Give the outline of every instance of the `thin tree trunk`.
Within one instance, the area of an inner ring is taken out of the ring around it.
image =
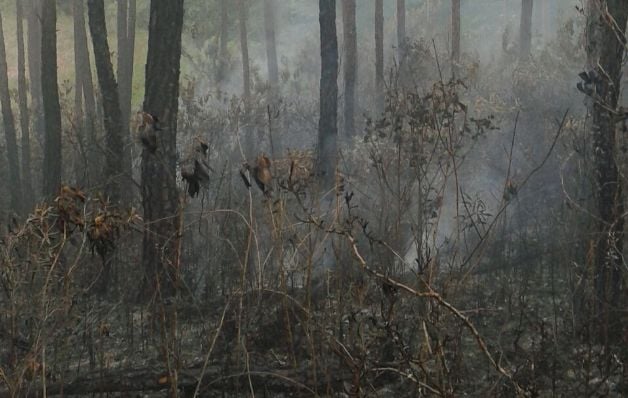
[[[405,52],[406,38],[406,9],[405,0],[397,0],[397,39],[398,61],[400,64],[403,60]]]
[[[125,113],[126,109],[122,105],[123,99],[126,95],[128,84],[128,76],[126,76],[126,70],[125,65],[129,59],[127,39],[128,41],[128,0],[117,0],[117,56],[117,72],[118,92],[118,96],[120,100],[123,128],[128,132],[129,124],[129,120],[130,108],[125,120]]]
[[[118,75],[118,88],[123,136],[122,140],[124,148],[123,153],[123,158],[124,186],[126,187],[122,192],[121,199],[126,202],[132,201],[132,189],[133,185],[131,181],[132,173],[130,146],[130,125],[133,78],[133,70],[135,31],[136,7],[136,0],[118,0],[117,7],[118,13],[117,17],[118,33],[117,31],[118,41],[117,45],[118,49],[117,65]]]
[[[548,18],[548,10],[551,6],[552,5],[548,2],[541,2],[540,6],[541,8],[541,12],[542,36],[546,42],[549,38],[548,31],[549,33]]]
[[[247,0],[238,0],[239,14],[239,31],[241,52],[243,79],[243,97],[244,109],[242,122],[243,126],[244,142],[244,150],[247,158],[252,157],[255,145],[252,126],[250,126],[251,89],[250,70],[250,64],[248,46],[247,21],[247,9],[248,5]]]
[[[77,177],[77,182],[81,185],[86,185],[89,181],[89,174],[86,162],[88,158],[86,153],[87,143],[85,139],[86,127],[84,122],[83,101],[83,83],[80,71],[81,67],[79,57],[79,47],[80,41],[79,39],[81,26],[79,22],[79,18],[83,18],[82,0],[73,0],[73,14],[74,52],[75,72],[74,76],[75,80],[74,89],[74,126],[76,130],[77,139],[79,143],[80,155],[75,157],[75,170]]]
[[[520,29],[520,59],[524,60],[530,56],[531,50],[532,28],[532,22],[533,0],[522,0],[521,14]]]
[[[118,10],[117,20],[118,30],[117,34],[118,38],[118,55],[117,59],[118,81],[118,86],[122,118],[124,131],[128,133],[131,111],[132,86],[135,33],[136,5],[136,0],[118,0],[117,8]]]
[[[104,0],[88,0],[89,27],[92,39],[95,63],[103,104],[106,150],[104,174],[105,188],[108,199],[115,204],[120,204],[123,198],[128,203],[128,189],[121,188],[130,186],[126,181],[129,176],[130,170],[125,170],[124,139],[125,132],[121,114],[118,89],[116,82],[108,44],[104,4]],[[102,294],[107,293],[111,277],[111,257],[107,256],[103,258],[103,272],[101,276],[99,289]]]
[[[182,27],[183,23],[183,0],[152,0],[150,6],[150,14],[147,61],[146,60],[144,111],[157,116],[161,122],[156,152],[145,147],[142,154],[142,199],[146,229],[144,233],[142,262],[147,278],[142,291],[146,297],[151,297],[158,288],[162,297],[174,294],[178,276],[178,259],[177,255],[179,204],[176,182],[176,168],[177,154],[176,145]]]
[[[123,73],[124,66],[123,66],[125,58],[127,57],[126,50],[127,49],[126,42],[128,35],[128,0],[116,0],[117,4],[116,30],[117,38],[117,76],[118,82],[121,78],[120,74]]]
[[[319,10],[321,62],[319,131],[318,143],[319,157],[319,169],[323,178],[323,187],[325,191],[333,188],[335,181],[335,177],[337,150],[337,106],[338,86],[337,82],[338,70],[338,51],[336,27],[336,0],[319,0]]]
[[[3,123],[6,142],[6,147],[9,170],[9,180],[10,186],[8,189],[11,195],[11,208],[17,214],[22,214],[23,210],[22,203],[22,195],[17,143],[14,117],[11,104],[8,81],[8,75],[2,18],[0,13],[0,103],[2,110]]]
[[[32,182],[31,167],[30,121],[28,106],[28,101],[25,62],[25,52],[23,22],[24,16],[22,0],[16,0],[16,8],[17,30],[16,34],[17,44],[18,78],[18,100],[20,116],[21,144],[21,167],[22,175],[23,199],[22,199],[25,209],[29,210],[32,206],[34,202],[34,194]]]
[[[62,163],[62,131],[57,74],[57,58],[56,1],[44,1],[42,9],[41,54],[41,82],[45,127],[43,174],[43,194],[48,198],[54,197],[57,193],[61,183]]]
[[[274,90],[277,89],[279,78],[279,72],[277,56],[276,44],[275,21],[274,14],[275,16],[275,5],[273,0],[264,0],[264,19],[265,29],[266,47],[268,70],[268,75],[269,81]]]
[[[375,0],[375,65],[376,107],[378,113],[382,112],[384,108],[384,56],[383,41],[384,37],[383,28],[384,21],[383,6],[383,0]]]
[[[29,4],[30,6],[27,14],[28,34],[28,56],[29,84],[31,100],[30,112],[33,116],[33,130],[34,136],[41,141],[44,136],[44,121],[42,100],[42,80],[41,59],[42,51],[41,47],[42,41],[42,29],[41,25],[42,19],[42,9],[41,0],[30,0]]]
[[[461,18],[460,9],[461,5],[460,0],[452,0],[452,50],[451,54],[452,58],[452,68],[455,73],[456,67],[460,62],[460,52],[461,30],[460,26]]]
[[[248,103],[251,94],[250,81],[250,66],[248,46],[247,23],[247,0],[239,0],[239,28],[241,52],[243,73],[243,95],[245,103]]]
[[[343,32],[343,42],[345,51],[344,76],[344,133],[346,137],[351,137],[355,132],[355,125],[354,127],[356,100],[355,93],[358,63],[357,58],[357,44],[356,21],[356,0],[342,0]]]
[[[620,291],[623,263],[624,217],[624,203],[621,180],[616,162],[617,151],[616,144],[616,121],[615,117],[621,88],[622,62],[625,50],[624,43],[618,40],[618,35],[625,37],[628,18],[628,3],[623,0],[589,0],[587,9],[588,13],[587,28],[587,66],[595,75],[592,82],[595,86],[596,101],[591,104],[592,120],[592,130],[595,160],[596,194],[598,215],[596,228],[591,235],[596,236],[595,277],[596,304],[597,319],[600,326],[600,338],[603,343],[615,342],[621,338],[621,317],[617,311],[621,308]],[[619,33],[611,26],[607,14],[618,25]]]
[[[227,64],[227,60],[228,52],[227,54],[228,32],[228,16],[228,7],[230,3],[227,1],[217,0],[220,5],[220,21],[219,48],[218,63],[216,73],[216,79],[217,83],[221,83],[224,80],[226,71]]]
[[[431,0],[425,0],[426,15],[425,13],[426,18],[425,23],[425,27],[427,32],[431,32],[431,6]]]
[[[87,165],[85,163],[86,183],[93,185],[99,180],[100,155],[97,150],[96,117],[96,108],[95,95],[93,85],[85,24],[85,13],[83,0],[73,0],[74,36],[75,67],[76,83],[75,91],[79,98],[75,98],[75,106],[80,106],[80,104],[84,104],[85,111],[81,120],[80,119],[82,133],[80,136],[85,138],[85,154]]]
[[[125,177],[124,162],[124,145],[123,136],[124,132],[117,86],[112,65],[107,37],[107,32],[103,0],[88,0],[89,26],[92,40],[96,69],[103,102],[104,123],[106,138],[106,150],[104,174],[105,178],[105,187],[107,195],[113,203],[119,203],[121,196],[120,182]]]

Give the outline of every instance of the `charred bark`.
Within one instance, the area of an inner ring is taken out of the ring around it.
[[[145,112],[158,116],[160,123],[156,152],[152,152],[146,147],[142,153],[142,201],[146,226],[143,241],[142,263],[146,274],[146,279],[141,294],[150,298],[158,288],[162,297],[174,294],[178,275],[178,257],[177,253],[179,204],[176,183],[176,145],[182,29],[183,21],[183,0],[152,0],[150,6],[148,49],[145,78],[145,96],[143,106]]]
[[[590,109],[592,116],[592,133],[593,137],[596,186],[594,190],[597,203],[597,224],[593,234],[596,238],[595,250],[595,281],[596,303],[595,307],[600,327],[600,337],[603,342],[616,341],[620,338],[621,327],[617,323],[620,300],[621,272],[623,253],[624,227],[624,201],[621,181],[616,160],[617,153],[616,142],[618,97],[621,89],[622,63],[626,43],[625,36],[628,17],[628,3],[622,0],[590,0],[588,4],[587,39],[587,62],[594,89]],[[611,18],[617,25],[611,24]]]
[[[453,70],[455,73],[456,65],[460,64],[461,34],[461,30],[460,26],[461,18],[460,10],[461,6],[460,0],[452,0],[452,50],[451,54],[452,58]]]
[[[355,134],[356,83],[358,63],[357,58],[357,44],[356,21],[356,0],[342,0],[343,32],[343,38],[345,58],[344,69],[344,135],[349,138]]]
[[[2,20],[2,16],[0,13],[0,103],[2,110],[3,125],[6,143],[6,147],[9,170],[9,180],[10,186],[9,188],[11,200],[11,208],[17,214],[23,213],[21,182],[20,175],[15,123],[9,90],[7,65],[5,44]]]
[[[375,16],[374,20],[375,30],[375,70],[376,106],[377,112],[382,112],[384,108],[384,56],[383,41],[384,37],[383,28],[384,21],[383,6],[383,0],[375,0]]]
[[[216,72],[216,79],[217,83],[221,83],[224,79],[226,74],[228,51],[227,52],[228,35],[228,20],[229,16],[228,9],[229,2],[218,0],[220,9],[220,19],[219,50],[217,67]]]
[[[238,0],[238,7],[239,13],[238,17],[239,29],[239,38],[241,50],[243,87],[243,116],[242,120],[244,139],[244,151],[248,159],[252,157],[255,145],[252,126],[250,125],[251,109],[251,89],[250,64],[248,44],[247,21],[247,9],[248,5],[247,0]]]
[[[338,70],[338,51],[336,27],[336,0],[319,0],[320,47],[321,65],[320,90],[320,108],[318,142],[319,170],[322,177],[324,191],[334,188],[337,151],[337,106],[338,86],[337,82]]]
[[[117,19],[118,33],[117,31],[118,41],[117,72],[118,90],[123,134],[124,154],[124,172],[127,177],[125,179],[130,180],[132,172],[130,146],[130,127],[134,61],[135,47],[136,0],[118,0],[117,7],[118,12]],[[128,188],[124,190],[123,199],[128,202],[133,198],[131,187],[134,185],[128,180],[124,185]]]
[[[241,53],[242,60],[243,94],[245,104],[248,104],[251,94],[250,65],[248,44],[247,21],[247,0],[239,0],[238,6],[239,10],[239,29]]]
[[[84,159],[83,182],[89,185],[95,185],[99,179],[100,158],[97,148],[96,109],[96,103],[91,70],[85,23],[85,13],[83,0],[73,0],[74,38],[75,74],[75,107],[77,114],[77,127],[80,131],[80,138],[84,146]]]
[[[265,31],[266,47],[268,71],[268,80],[275,91],[279,82],[279,72],[277,56],[275,24],[275,5],[273,0],[264,0],[264,19]]]
[[[103,104],[106,150],[104,174],[106,195],[114,203],[119,203],[121,196],[120,181],[125,177],[124,162],[124,144],[123,135],[124,127],[121,116],[117,85],[110,56],[103,0],[88,0],[89,25],[93,48],[96,68]]]
[[[398,61],[400,64],[403,60],[405,54],[406,38],[406,7],[405,0],[397,0],[397,50]]]
[[[521,12],[520,33],[520,38],[519,42],[520,46],[520,59],[524,60],[531,55],[532,24],[533,0],[522,0]]]
[[[28,34],[28,65],[31,101],[30,111],[33,116],[33,131],[35,136],[41,140],[44,136],[44,125],[42,89],[42,67],[41,63],[42,47],[42,7],[41,0],[30,0],[27,16]]]
[[[30,123],[30,118],[28,108],[28,101],[25,62],[25,52],[23,22],[24,16],[22,1],[16,0],[16,17],[17,21],[16,28],[17,50],[18,74],[18,99],[20,119],[21,143],[21,170],[22,174],[23,202],[25,209],[30,209],[34,202],[34,194],[32,182],[31,165]]]
[[[56,1],[44,1],[42,6],[41,27],[41,84],[43,103],[45,127],[43,173],[43,194],[49,198],[55,197],[61,183],[62,163],[62,129],[57,74],[57,54]]]

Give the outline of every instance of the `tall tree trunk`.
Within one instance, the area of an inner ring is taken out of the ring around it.
[[[114,203],[119,203],[121,196],[120,182],[125,177],[124,162],[124,145],[123,136],[124,132],[117,86],[112,65],[107,37],[107,32],[104,7],[104,0],[88,0],[89,27],[92,39],[95,63],[103,104],[104,123],[106,140],[106,150],[104,174],[105,180],[105,189],[108,197]]]
[[[31,167],[30,123],[28,107],[28,101],[25,62],[25,52],[23,22],[24,16],[22,0],[16,0],[16,17],[17,21],[16,28],[18,71],[18,100],[20,116],[21,144],[21,163],[23,195],[23,204],[25,209],[29,210],[32,206],[34,202],[34,193],[32,184]]]
[[[426,10],[425,17],[426,17],[425,22],[425,27],[427,32],[431,32],[432,26],[431,21],[432,23],[431,14],[431,0],[425,0],[425,6]]]
[[[592,235],[596,237],[595,276],[596,306],[598,323],[601,327],[600,336],[603,342],[617,341],[621,333],[619,310],[619,299],[623,261],[624,219],[624,202],[620,176],[616,162],[617,151],[616,144],[616,114],[621,86],[622,64],[624,53],[626,26],[628,18],[628,2],[621,0],[589,0],[587,9],[588,13],[587,28],[587,66],[595,75],[593,82],[597,100],[591,105],[595,169],[597,184],[595,192],[597,201],[598,221]],[[618,32],[611,25],[610,18],[617,24]],[[617,36],[623,37],[621,42]],[[616,325],[608,325],[614,321]]]
[[[345,52],[344,75],[344,136],[351,137],[355,132],[354,122],[355,118],[354,116],[356,104],[356,99],[355,95],[357,71],[358,66],[357,55],[356,11],[356,0],[342,0],[343,32],[343,40]]]
[[[552,5],[548,2],[541,2],[540,6],[541,8],[541,21],[542,29],[541,27],[542,35],[543,39],[547,41],[549,38],[548,31],[549,33],[548,18],[548,10],[551,6]]]
[[[147,275],[147,282],[142,292],[152,295],[155,289],[159,288],[162,295],[174,294],[178,272],[178,257],[177,253],[179,205],[176,181],[176,162],[177,158],[176,143],[181,47],[181,37],[184,11],[183,0],[151,0],[148,45],[145,79],[145,96],[143,106],[144,111],[157,116],[161,122],[156,151],[145,148],[142,154],[142,198],[146,228],[144,233],[142,263]]]
[[[461,6],[460,0],[452,0],[452,50],[451,54],[452,58],[452,69],[455,74],[456,67],[460,62],[460,52],[461,30],[460,26],[461,18],[460,10]]]
[[[318,134],[319,168],[323,178],[323,187],[325,191],[333,188],[335,181],[335,177],[337,150],[337,108],[338,86],[337,82],[338,70],[338,51],[336,27],[336,0],[319,0],[320,47],[321,55],[320,100],[319,132]]]
[[[405,0],[397,0],[397,30],[398,62],[401,63],[404,57],[405,52],[406,38],[406,9]]]
[[[117,38],[117,76],[119,82],[120,78],[120,74],[122,73],[124,60],[129,54],[126,54],[128,31],[128,0],[116,0],[117,4],[116,30]],[[122,89],[118,90],[122,92]]]
[[[18,149],[17,145],[15,123],[11,103],[8,81],[8,74],[6,58],[6,52],[2,20],[2,16],[0,13],[0,103],[2,110],[3,123],[6,142],[6,147],[9,169],[9,178],[10,186],[8,189],[11,195],[11,208],[17,214],[21,214],[23,210],[22,203],[22,197],[21,182],[19,168]]]
[[[243,96],[246,104],[250,98],[251,92],[250,83],[251,85],[250,76],[250,64],[248,46],[247,23],[247,0],[239,0],[238,6],[239,10],[239,28],[241,52],[243,73]]]
[[[42,51],[41,47],[42,41],[42,7],[41,0],[30,0],[29,4],[30,6],[27,14],[28,34],[28,61],[31,104],[30,112],[33,116],[33,128],[34,136],[41,140],[44,136],[44,118],[42,106],[42,78],[41,59]]]
[[[84,123],[83,100],[83,84],[82,77],[80,73],[79,47],[80,41],[79,39],[81,26],[78,18],[83,18],[83,9],[82,0],[73,0],[73,12],[74,54],[75,70],[74,79],[74,126],[76,130],[77,139],[79,143],[80,153],[82,156],[75,157],[75,170],[77,177],[77,182],[81,185],[86,185],[89,180],[89,174],[86,163],[88,158],[86,151],[87,143],[85,139],[85,134],[87,130]]]
[[[108,44],[104,4],[104,0],[88,0],[88,6],[89,26],[92,39],[95,63],[103,104],[106,149],[104,173],[105,189],[108,199],[115,204],[120,204],[122,199],[128,200],[122,187],[131,186],[125,181],[129,176],[130,170],[125,170],[124,139],[125,132],[121,114],[118,89],[116,82]],[[100,292],[106,294],[111,276],[111,257],[103,258],[103,273],[101,277]]]
[[[243,98],[244,108],[242,124],[243,124],[244,144],[244,150],[247,158],[252,157],[255,145],[252,126],[250,126],[251,98],[251,93],[250,64],[248,46],[247,21],[247,10],[248,4],[247,0],[238,0],[239,18],[239,31],[241,52],[243,79]]]
[[[533,0],[522,0],[521,12],[520,31],[520,59],[527,59],[530,55],[531,50],[532,28],[532,22]]]
[[[216,79],[217,83],[221,83],[225,78],[227,63],[227,58],[228,54],[227,50],[229,21],[228,7],[231,2],[220,0],[216,0],[219,2],[220,12],[220,21],[219,48],[218,63],[216,71]]]
[[[81,138],[86,146],[84,149],[86,161],[84,173],[86,173],[85,183],[95,185],[99,178],[100,157],[98,151],[96,127],[96,104],[90,62],[85,24],[85,13],[83,0],[73,0],[74,38],[75,74],[75,88],[77,97],[75,97],[75,107],[80,107],[84,104],[85,111],[83,115],[81,109],[76,109],[81,117],[80,122]]]
[[[375,69],[376,105],[376,109],[379,114],[384,110],[384,56],[383,41],[384,37],[383,28],[384,23],[383,0],[375,0],[375,16],[374,20],[375,28]]]
[[[279,72],[276,47],[275,18],[274,19],[275,11],[275,5],[273,0],[264,0],[264,17],[265,31],[266,47],[268,70],[268,75],[269,81],[275,91],[279,81]]]
[[[136,9],[136,0],[118,0],[117,9],[118,9],[117,22],[118,30],[117,34],[118,38],[118,55],[117,59],[118,81],[118,87],[123,126],[126,134],[128,135],[131,110],[133,69],[134,65],[135,33]]]
[[[43,174],[43,194],[48,198],[54,197],[57,193],[61,183],[62,163],[62,128],[57,76],[57,58],[56,1],[44,1],[42,6],[41,27],[41,82],[45,127]]]
[[[122,140],[124,148],[123,157],[124,186],[127,188],[122,191],[121,199],[128,203],[133,197],[131,188],[134,186],[131,181],[132,173],[130,146],[130,125],[133,78],[136,8],[136,0],[118,0],[117,7],[118,12],[117,17],[118,55],[117,59],[118,83],[118,88],[123,136]]]

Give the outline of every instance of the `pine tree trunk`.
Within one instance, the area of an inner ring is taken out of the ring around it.
[[[89,25],[92,41],[95,63],[103,104],[106,150],[104,174],[105,180],[105,190],[108,198],[115,204],[119,203],[122,197],[121,186],[121,181],[128,176],[127,172],[124,168],[124,143],[123,138],[124,130],[121,115],[117,85],[111,60],[108,42],[104,6],[104,0],[88,0]]]
[[[56,196],[61,183],[62,163],[62,129],[57,74],[57,52],[56,1],[43,1],[41,24],[41,86],[43,102],[45,132],[44,145],[43,180],[43,194],[49,199]]]
[[[587,28],[587,66],[596,76],[593,82],[597,99],[591,105],[595,171],[597,182],[595,192],[599,220],[591,236],[597,237],[595,263],[596,318],[600,327],[600,337],[603,344],[621,339],[620,295],[623,261],[624,220],[624,202],[621,181],[616,162],[617,151],[616,144],[616,113],[621,86],[622,64],[625,49],[624,44],[618,40],[618,34],[625,38],[628,15],[628,3],[623,0],[608,0],[600,2],[596,0],[589,0],[587,9],[588,13]],[[609,14],[621,31],[616,32],[611,26],[605,13],[606,6]]]
[[[460,24],[461,20],[460,9],[461,5],[460,0],[452,0],[452,57],[453,71],[455,72],[456,67],[460,62],[460,51],[461,31]]]
[[[402,62],[404,58],[404,53],[406,42],[406,9],[405,0],[397,0],[397,39],[398,63]]]
[[[247,0],[239,0],[239,28],[241,52],[243,73],[243,97],[246,104],[250,98],[251,92],[250,83],[251,85],[250,76],[250,64],[248,46],[247,21]]]
[[[161,122],[156,151],[145,148],[142,154],[142,199],[146,229],[144,233],[142,262],[147,278],[142,291],[148,297],[152,296],[158,287],[163,298],[174,294],[178,276],[178,256],[177,251],[178,233],[179,203],[176,182],[176,164],[177,158],[176,143],[181,47],[181,37],[183,21],[183,0],[152,0],[150,6],[148,49],[145,79],[145,96],[143,106],[144,111],[157,116]]]
[[[22,174],[23,204],[26,210],[30,210],[34,203],[34,194],[32,182],[31,165],[30,123],[27,89],[25,62],[25,52],[23,22],[24,16],[22,0],[16,0],[16,16],[17,22],[16,27],[18,74],[18,99],[20,118],[21,142],[21,168]]]
[[[228,53],[227,54],[228,34],[228,18],[229,16],[228,11],[228,7],[230,2],[220,0],[216,0],[220,3],[220,21],[219,48],[218,63],[216,73],[216,80],[218,84],[224,80],[226,72],[227,63],[227,59]]]
[[[244,108],[242,121],[244,140],[244,151],[247,158],[251,158],[254,154],[255,145],[252,126],[250,124],[251,102],[251,94],[250,65],[248,45],[247,20],[247,9],[248,5],[247,0],[238,0],[239,19],[239,38],[241,48],[243,88],[243,98]]]
[[[356,0],[342,0],[343,32],[343,40],[345,57],[344,68],[344,136],[349,137],[354,136],[355,130],[354,122],[355,118],[356,98],[355,94],[358,63],[357,60],[357,44],[356,21]]]
[[[89,175],[87,161],[88,157],[86,152],[87,144],[85,137],[86,131],[84,120],[83,103],[83,84],[82,77],[80,73],[79,46],[80,40],[78,39],[80,27],[79,18],[83,17],[82,0],[73,0],[73,12],[74,54],[75,70],[74,79],[74,126],[76,130],[77,141],[79,142],[80,154],[74,158],[75,165],[74,167],[79,185],[84,186],[89,182]]]
[[[552,5],[548,2],[541,2],[540,6],[541,8],[541,22],[542,28],[541,26],[542,35],[544,39],[548,39],[550,35],[548,35],[549,30],[548,21],[548,10],[551,6]]]
[[[525,60],[530,56],[531,52],[532,26],[532,22],[533,0],[522,0],[521,14],[520,31],[520,59]]]
[[[268,70],[268,75],[269,81],[273,88],[273,89],[277,89],[279,78],[279,72],[277,56],[276,44],[275,21],[274,14],[275,16],[275,5],[273,0],[264,0],[264,17],[265,31],[266,47]]]
[[[338,51],[336,27],[336,0],[319,0],[319,11],[321,58],[320,99],[319,134],[318,140],[319,160],[319,167],[323,180],[323,189],[326,191],[333,188],[335,183],[336,158],[337,154],[337,108],[338,86],[337,82],[338,70]]]
[[[117,63],[118,79],[118,87],[123,127],[126,136],[129,136],[129,127],[131,112],[132,90],[133,84],[132,80],[133,76],[135,39],[136,0],[118,0],[117,8],[118,10],[117,20],[118,32],[117,31],[118,41],[117,45],[118,49]]]
[[[28,35],[28,60],[29,82],[31,101],[30,113],[33,115],[33,130],[34,136],[41,140],[44,136],[44,125],[42,89],[42,78],[41,59],[42,51],[41,47],[42,41],[42,7],[41,0],[30,0],[29,4],[30,6],[27,13]]]
[[[133,185],[131,180],[132,172],[130,145],[130,125],[132,93],[132,87],[135,33],[136,5],[136,0],[118,0],[117,7],[117,32],[118,40],[117,44],[118,50],[117,62],[118,92],[120,106],[122,129],[123,133],[122,137],[123,147],[123,170],[124,174],[123,185],[125,188],[122,192],[121,199],[126,202],[130,202],[133,198],[132,191]]]
[[[75,107],[80,107],[83,103],[85,111],[83,115],[82,109],[76,111],[81,113],[80,127],[76,126],[82,131],[81,138],[84,142],[85,146],[84,150],[85,158],[84,183],[90,185],[96,185],[100,178],[100,174],[99,170],[101,162],[101,157],[98,150],[96,128],[96,108],[95,95],[93,85],[85,24],[85,13],[83,0],[73,0],[74,38],[74,47],[76,87]]]
[[[10,187],[8,187],[11,197],[11,208],[17,214],[22,214],[23,210],[22,201],[22,195],[17,143],[14,117],[12,108],[8,82],[8,75],[2,18],[0,13],[0,103],[2,111],[3,122],[9,170],[9,179]]]
[[[376,105],[376,109],[379,114],[384,110],[384,56],[383,41],[384,37],[383,28],[384,21],[383,6],[383,0],[375,0],[375,17],[374,21],[375,27],[375,69]]]

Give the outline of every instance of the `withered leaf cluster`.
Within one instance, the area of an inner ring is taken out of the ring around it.
[[[50,204],[46,203],[40,204],[28,218],[12,232],[16,239],[24,239],[25,242],[34,239],[41,242],[41,244],[52,245],[67,240],[73,240],[78,233],[83,233],[92,251],[103,257],[114,249],[121,230],[140,219],[134,209],[124,213],[101,197],[90,198],[78,188],[67,185],[62,185],[57,196]]]
[[[207,187],[210,181],[209,171],[211,170],[207,160],[209,148],[208,144],[199,138],[196,138],[195,142],[182,164],[180,173],[183,180],[186,184],[188,194],[193,198],[197,196],[200,191],[201,187]]]

